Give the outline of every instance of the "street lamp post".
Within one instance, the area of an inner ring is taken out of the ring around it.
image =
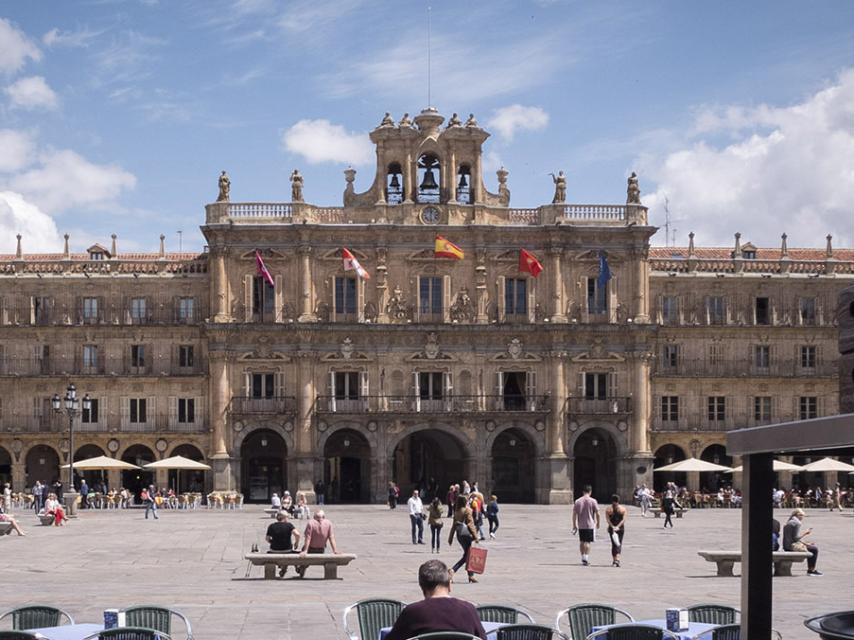
[[[64,398],[61,398],[57,393],[52,396],[52,408],[58,414],[66,414],[69,422],[68,434],[69,444],[69,460],[68,483],[67,489],[63,496],[67,514],[70,518],[76,515],[76,504],[77,494],[74,484],[74,472],[73,467],[74,459],[74,419],[80,414],[80,400],[78,399],[75,384],[68,384]],[[88,412],[91,408],[91,400],[87,393],[82,400],[83,410]]]

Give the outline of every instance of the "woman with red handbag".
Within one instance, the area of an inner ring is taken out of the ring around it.
[[[473,544],[476,544],[478,537],[478,532],[475,526],[472,510],[467,505],[467,500],[465,496],[461,495],[457,497],[453,519],[453,523],[447,544],[451,545],[455,536],[463,550],[463,555],[453,566],[450,572],[451,577],[463,566],[467,563],[470,549]],[[473,583],[477,582],[473,572],[468,571],[469,582]]]

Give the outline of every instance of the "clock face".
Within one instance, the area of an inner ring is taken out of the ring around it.
[[[426,224],[437,224],[439,221],[440,214],[439,210],[434,207],[427,207],[422,210],[421,215],[422,222]]]

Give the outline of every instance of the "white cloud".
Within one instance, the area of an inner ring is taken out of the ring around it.
[[[54,28],[42,35],[42,43],[49,48],[67,47],[71,48],[88,47],[92,41],[105,32],[106,30],[93,31],[85,28],[75,31],[63,31],[58,28]]]
[[[2,153],[0,153],[0,173],[10,173],[19,171],[26,167],[32,161],[34,153],[34,145],[31,136],[27,133],[10,129],[0,129],[0,149],[2,149]]]
[[[53,219],[42,211],[35,205],[27,201],[21,194],[10,191],[0,191],[0,253],[6,253],[10,254],[15,252],[17,243],[16,234],[22,234],[22,245],[25,253],[43,251],[59,251],[61,247],[60,235]]]
[[[534,131],[543,129],[548,125],[549,119],[548,113],[540,107],[533,106],[529,107],[518,104],[513,104],[496,110],[492,118],[488,121],[487,126],[497,131],[499,135],[508,140],[512,140],[517,131]]]
[[[41,52],[25,33],[16,28],[9,20],[0,17],[0,72],[11,73],[19,71],[29,59],[36,61],[41,59]]]
[[[278,24],[283,30],[293,33],[313,33],[320,27],[327,26],[333,21],[345,19],[345,15],[352,12],[364,3],[364,0],[337,0],[333,2],[323,3],[316,0],[292,0],[279,19]]]
[[[669,198],[669,210],[674,218],[681,218],[680,229],[696,231],[699,243],[730,245],[734,231],[741,231],[743,241],[751,240],[758,245],[776,245],[782,232],[788,232],[791,246],[823,246],[825,234],[833,233],[837,245],[854,243],[854,219],[851,215],[851,204],[854,199],[854,69],[840,74],[836,83],[791,106],[726,107],[700,110],[694,126],[695,138],[685,148],[641,161],[642,177],[649,176],[657,183],[657,190],[642,199],[651,209],[653,222],[663,224],[664,197]]]
[[[161,38],[146,35],[132,30],[128,30],[114,35],[109,45],[93,55],[98,79],[103,83],[135,83],[150,76],[152,63],[158,59],[159,51],[167,42]]]
[[[40,165],[25,172],[12,177],[9,181],[12,190],[20,193],[43,209],[49,212],[59,211],[78,206],[101,207],[109,205],[125,190],[134,188],[136,184],[135,176],[114,165],[96,165],[71,150],[48,151],[40,157]]]
[[[305,119],[296,123],[283,134],[282,143],[287,150],[303,156],[312,164],[327,162],[348,163],[355,165],[364,165],[373,162],[373,147],[367,135],[347,132],[343,126],[333,124],[326,119],[310,120]]]
[[[58,107],[58,99],[56,93],[52,90],[43,77],[38,76],[22,78],[6,88],[5,92],[9,98],[12,106],[24,109],[43,109],[52,110]]]

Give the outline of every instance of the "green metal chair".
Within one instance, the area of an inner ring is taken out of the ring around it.
[[[477,636],[462,632],[448,631],[437,631],[423,634],[409,638],[408,640],[480,640],[478,636]]]
[[[155,605],[137,605],[122,610],[125,620],[126,627],[132,627],[155,630],[171,636],[172,632],[172,616],[177,617],[182,621],[186,629],[187,640],[193,640],[191,624],[188,618],[183,614],[175,610]]]
[[[628,622],[634,622],[634,618],[625,611],[606,604],[590,603],[582,603],[559,612],[556,617],[555,628],[559,630],[562,618],[566,616],[570,640],[582,640],[588,637],[593,631],[593,627],[598,627],[617,624],[619,622],[618,617],[623,617]]]
[[[606,629],[602,629],[587,636],[587,640],[594,640],[598,639],[605,640],[680,640],[680,636],[672,632],[650,625],[632,623],[616,625]]]
[[[0,640],[38,640],[39,636],[29,632],[25,631],[11,631],[8,630],[4,631],[0,631]]]
[[[393,626],[406,604],[398,600],[377,598],[361,600],[345,608],[343,615],[343,624],[348,637],[352,640],[376,640],[382,628]],[[358,634],[350,626],[350,612],[354,612],[358,622]]]
[[[84,640],[171,640],[170,636],[162,631],[150,628],[138,627],[118,627],[107,630],[102,630],[83,639]]]
[[[12,617],[12,629],[17,631],[47,627],[53,627],[62,625],[62,619],[64,616],[67,620],[66,624],[74,624],[73,618],[66,612],[62,610],[51,606],[43,605],[29,605],[24,607],[20,607],[9,611],[0,616],[0,621],[8,617]]]
[[[510,606],[486,604],[475,607],[479,617],[482,622],[490,622],[508,624],[520,624],[529,623],[533,624],[535,622],[531,615],[524,611]]]
[[[495,638],[495,640],[567,640],[567,636],[558,630],[544,625],[528,624],[510,624],[512,625],[503,626],[488,634],[488,638]]]
[[[738,622],[740,614],[739,609],[725,605],[703,603],[694,605],[687,608],[689,621],[692,622],[721,625],[732,625]]]

